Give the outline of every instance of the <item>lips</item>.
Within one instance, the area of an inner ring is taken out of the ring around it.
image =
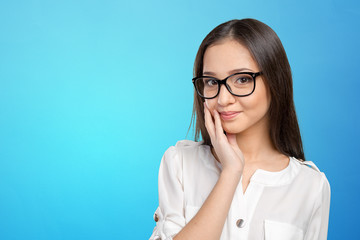
[[[239,111],[229,111],[225,112],[224,110],[224,112],[220,112],[220,114],[227,115],[231,115],[237,113],[239,113]]]
[[[238,111],[229,111],[225,112],[220,112],[220,115],[223,120],[229,120],[237,116],[240,112]]]

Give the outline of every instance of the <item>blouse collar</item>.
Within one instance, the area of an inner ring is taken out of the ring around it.
[[[257,169],[252,176],[250,180],[251,182],[261,184],[267,186],[276,186],[288,184],[298,173],[300,169],[298,168],[299,164],[298,160],[294,157],[289,157],[289,162],[288,166],[280,171],[275,172],[263,170],[264,169]],[[208,148],[208,152],[212,159],[215,163],[221,172],[222,166],[215,158],[212,154],[209,145]]]
[[[289,157],[289,162],[288,166],[280,171],[274,172],[268,171],[261,169],[257,169],[254,173],[250,180],[252,182],[257,183],[268,186],[275,186],[284,185],[290,183],[294,177],[298,174],[299,170],[299,169],[296,162],[297,160],[293,157]]]

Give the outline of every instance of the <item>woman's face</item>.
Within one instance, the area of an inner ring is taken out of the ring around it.
[[[267,114],[270,103],[270,95],[265,85],[261,75],[256,78],[256,85],[255,90],[251,95],[243,97],[238,97],[231,94],[224,85],[222,85],[218,96],[212,99],[206,99],[205,102],[213,115],[213,110],[218,111],[221,117],[222,126],[225,131],[234,134],[244,132],[247,130],[253,129],[263,124],[267,124]],[[253,73],[261,71],[252,57],[248,49],[236,41],[229,39],[208,47],[204,54],[203,65],[203,76],[208,76],[215,77],[218,79],[223,79],[232,74],[239,72],[253,72]],[[225,112],[237,112],[232,116],[226,116]]]

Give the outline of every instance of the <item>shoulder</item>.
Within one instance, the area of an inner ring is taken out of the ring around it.
[[[203,141],[197,142],[190,140],[179,140],[181,141],[177,141],[175,145],[169,147],[165,152],[165,154],[177,154],[185,150],[194,149],[200,148],[200,147],[204,146]]]
[[[329,191],[330,193],[330,185],[328,180],[324,172],[323,172],[318,168],[314,162],[310,161],[299,160],[293,157],[295,161],[296,165],[299,170],[299,176],[302,180],[304,184],[308,184],[314,186],[319,191]]]
[[[203,148],[205,146],[203,143],[203,141],[197,142],[190,140],[181,140],[177,142],[176,143],[174,146],[170,146],[166,151],[165,154],[168,152],[174,154],[182,155],[183,154],[187,152],[194,153],[198,150]]]
[[[203,141],[197,142],[196,142],[192,140],[182,140],[178,141],[175,145],[175,147],[180,148],[196,148],[201,146],[202,144],[203,146]]]
[[[203,154],[198,152],[202,152],[206,151],[202,148],[202,142],[197,142],[189,140],[182,140],[177,142],[174,146],[170,146],[165,152],[161,160],[159,171],[159,178],[165,177],[168,179],[172,177],[176,176],[181,183],[183,180],[183,173],[188,169],[194,167],[194,164],[197,165],[199,161],[192,161],[198,157]]]
[[[180,166],[181,165],[184,158],[184,155],[190,155],[188,154],[195,155],[198,150],[203,148],[206,145],[203,145],[203,141],[197,142],[190,140],[179,140],[174,146],[170,146],[165,152],[162,159],[162,164],[168,164]]]

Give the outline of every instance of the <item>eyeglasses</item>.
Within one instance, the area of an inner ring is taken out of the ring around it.
[[[244,97],[250,95],[254,92],[255,88],[255,78],[263,73],[261,72],[254,73],[250,72],[240,72],[231,75],[222,80],[213,77],[207,76],[202,76],[193,78],[192,81],[197,92],[200,97],[207,99],[211,99],[217,97],[220,91],[221,84],[224,84],[228,90],[232,95],[240,97]]]

